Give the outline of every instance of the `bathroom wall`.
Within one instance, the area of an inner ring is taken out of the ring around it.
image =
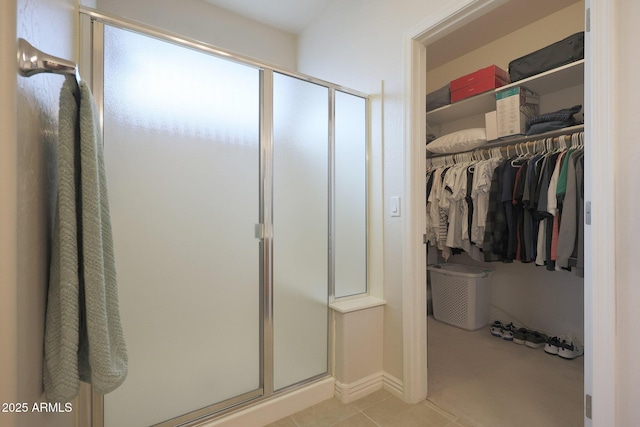
[[[0,402],[16,402],[18,397],[17,391],[18,383],[17,369],[18,361],[17,336],[17,269],[16,236],[17,216],[17,169],[16,154],[17,130],[17,117],[15,109],[16,99],[15,48],[16,12],[16,0],[0,1],[0,95],[0,157],[0,326],[0,345],[2,349],[0,356]],[[12,427],[17,426],[17,414],[7,413],[0,413],[0,422],[3,426]]]
[[[39,75],[29,78],[18,77],[15,70],[16,48],[16,36],[25,38],[40,49],[53,55],[71,59],[75,59],[76,21],[76,0],[5,0],[0,7],[2,14],[0,49],[2,59],[0,119],[2,134],[0,149],[0,299],[1,330],[0,334],[1,403],[27,403],[27,413],[0,412],[0,425],[11,427],[60,427],[73,425],[74,413],[34,411],[33,405],[45,401],[42,390],[42,364],[44,324],[48,275],[49,247],[55,191],[55,171],[58,97],[63,77]]]

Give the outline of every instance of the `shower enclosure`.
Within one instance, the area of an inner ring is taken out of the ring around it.
[[[367,96],[318,80],[273,68],[150,28],[90,11],[82,12],[84,33],[91,34],[91,81],[102,119],[122,321],[129,351],[129,376],[120,388],[105,396],[93,424],[109,427],[172,426],[221,413],[230,408],[278,395],[299,385],[329,375],[329,301],[335,297],[366,293]]]

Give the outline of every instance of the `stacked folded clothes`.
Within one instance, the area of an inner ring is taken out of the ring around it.
[[[577,124],[574,115],[581,111],[583,105],[577,105],[570,108],[560,110],[532,117],[528,122],[526,135],[534,135],[571,126]]]

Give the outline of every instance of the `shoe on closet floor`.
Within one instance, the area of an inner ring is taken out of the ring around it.
[[[564,341],[559,349],[557,354],[561,357],[567,359],[573,359],[580,356],[584,355],[584,350],[580,344],[574,341],[568,342]]]
[[[513,332],[513,342],[517,344],[524,345],[526,341],[527,337],[530,333],[530,331],[523,327],[521,327],[514,331]]]
[[[502,326],[503,326],[501,321],[496,320],[491,324],[490,331],[491,335],[497,337],[502,338]]]
[[[510,323],[505,325],[503,323],[501,330],[501,335],[502,339],[510,341],[513,341],[514,337],[515,325],[514,327],[513,323]]]
[[[544,347],[544,351],[549,354],[556,355],[557,355],[559,350],[562,345],[561,341],[560,340],[557,336],[553,336],[548,339]]]
[[[546,345],[548,338],[545,334],[541,334],[540,332],[536,331],[530,331],[527,335],[524,344],[528,347],[536,349],[540,348]],[[515,337],[514,340],[515,343]]]

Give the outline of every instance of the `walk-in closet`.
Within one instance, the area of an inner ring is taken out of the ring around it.
[[[539,3],[511,0],[427,45],[427,62],[426,231],[428,315],[428,399],[444,409],[469,420],[470,425],[500,427],[517,426],[582,426],[584,413],[584,275],[583,271],[584,195],[584,58],[580,58],[516,80],[499,76],[513,61],[585,31],[585,2],[573,0]],[[454,95],[455,80],[491,66],[491,88],[481,88],[478,95]],[[503,101],[507,93],[519,99],[516,118],[505,117]],[[514,120],[518,129],[507,129],[496,121]],[[448,91],[449,100],[438,105],[442,91]]]

